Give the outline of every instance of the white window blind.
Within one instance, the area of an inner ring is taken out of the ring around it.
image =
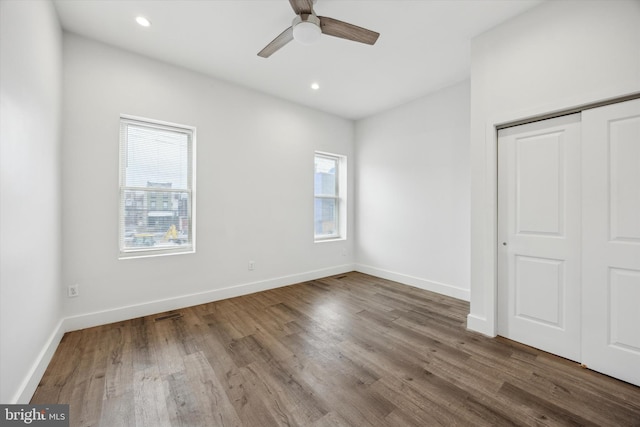
[[[194,136],[195,130],[191,127],[176,125],[129,117],[122,117],[120,128],[120,190],[119,245],[121,258],[191,252],[195,250],[194,227]]]
[[[343,237],[345,211],[344,206],[344,180],[342,175],[345,174],[345,160],[343,156],[334,155],[325,153],[315,153],[314,188],[314,235],[316,241],[339,238]]]

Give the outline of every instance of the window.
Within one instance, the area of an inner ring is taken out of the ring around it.
[[[314,180],[314,234],[316,242],[334,239],[342,239],[346,237],[346,204],[345,200],[346,188],[346,157],[332,154],[316,152],[315,157]]]
[[[195,252],[194,186],[194,170],[195,132],[194,128],[123,116],[120,122],[120,191],[119,236],[120,258]]]

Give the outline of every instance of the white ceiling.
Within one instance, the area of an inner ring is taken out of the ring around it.
[[[312,46],[303,46],[293,41],[267,59],[256,56],[263,47],[290,25],[294,14],[287,0],[54,0],[63,29],[138,53],[350,119],[359,119],[409,101],[468,78],[470,65],[470,40],[475,36],[539,4],[544,0],[318,0],[314,7],[317,15],[331,17],[379,32],[381,36],[375,45],[371,46],[323,35],[319,43]],[[140,27],[134,20],[139,14],[147,17],[153,24],[148,28]],[[314,81],[320,84],[320,90],[312,91],[309,86]]]

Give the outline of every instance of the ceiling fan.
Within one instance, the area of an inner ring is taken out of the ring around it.
[[[288,43],[294,39],[303,44],[312,44],[319,39],[322,34],[330,35],[336,37],[372,45],[378,40],[379,33],[328,17],[317,16],[312,8],[316,0],[288,0],[296,15],[293,20],[292,25],[279,35],[257,54],[258,56],[267,58]]]

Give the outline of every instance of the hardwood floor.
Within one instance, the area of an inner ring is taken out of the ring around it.
[[[363,274],[352,273],[66,334],[30,403],[70,403],[71,426],[315,426],[406,426],[467,425],[471,426],[528,425],[640,426],[640,388],[582,368],[578,364],[501,338],[491,339],[464,329],[468,303]]]

